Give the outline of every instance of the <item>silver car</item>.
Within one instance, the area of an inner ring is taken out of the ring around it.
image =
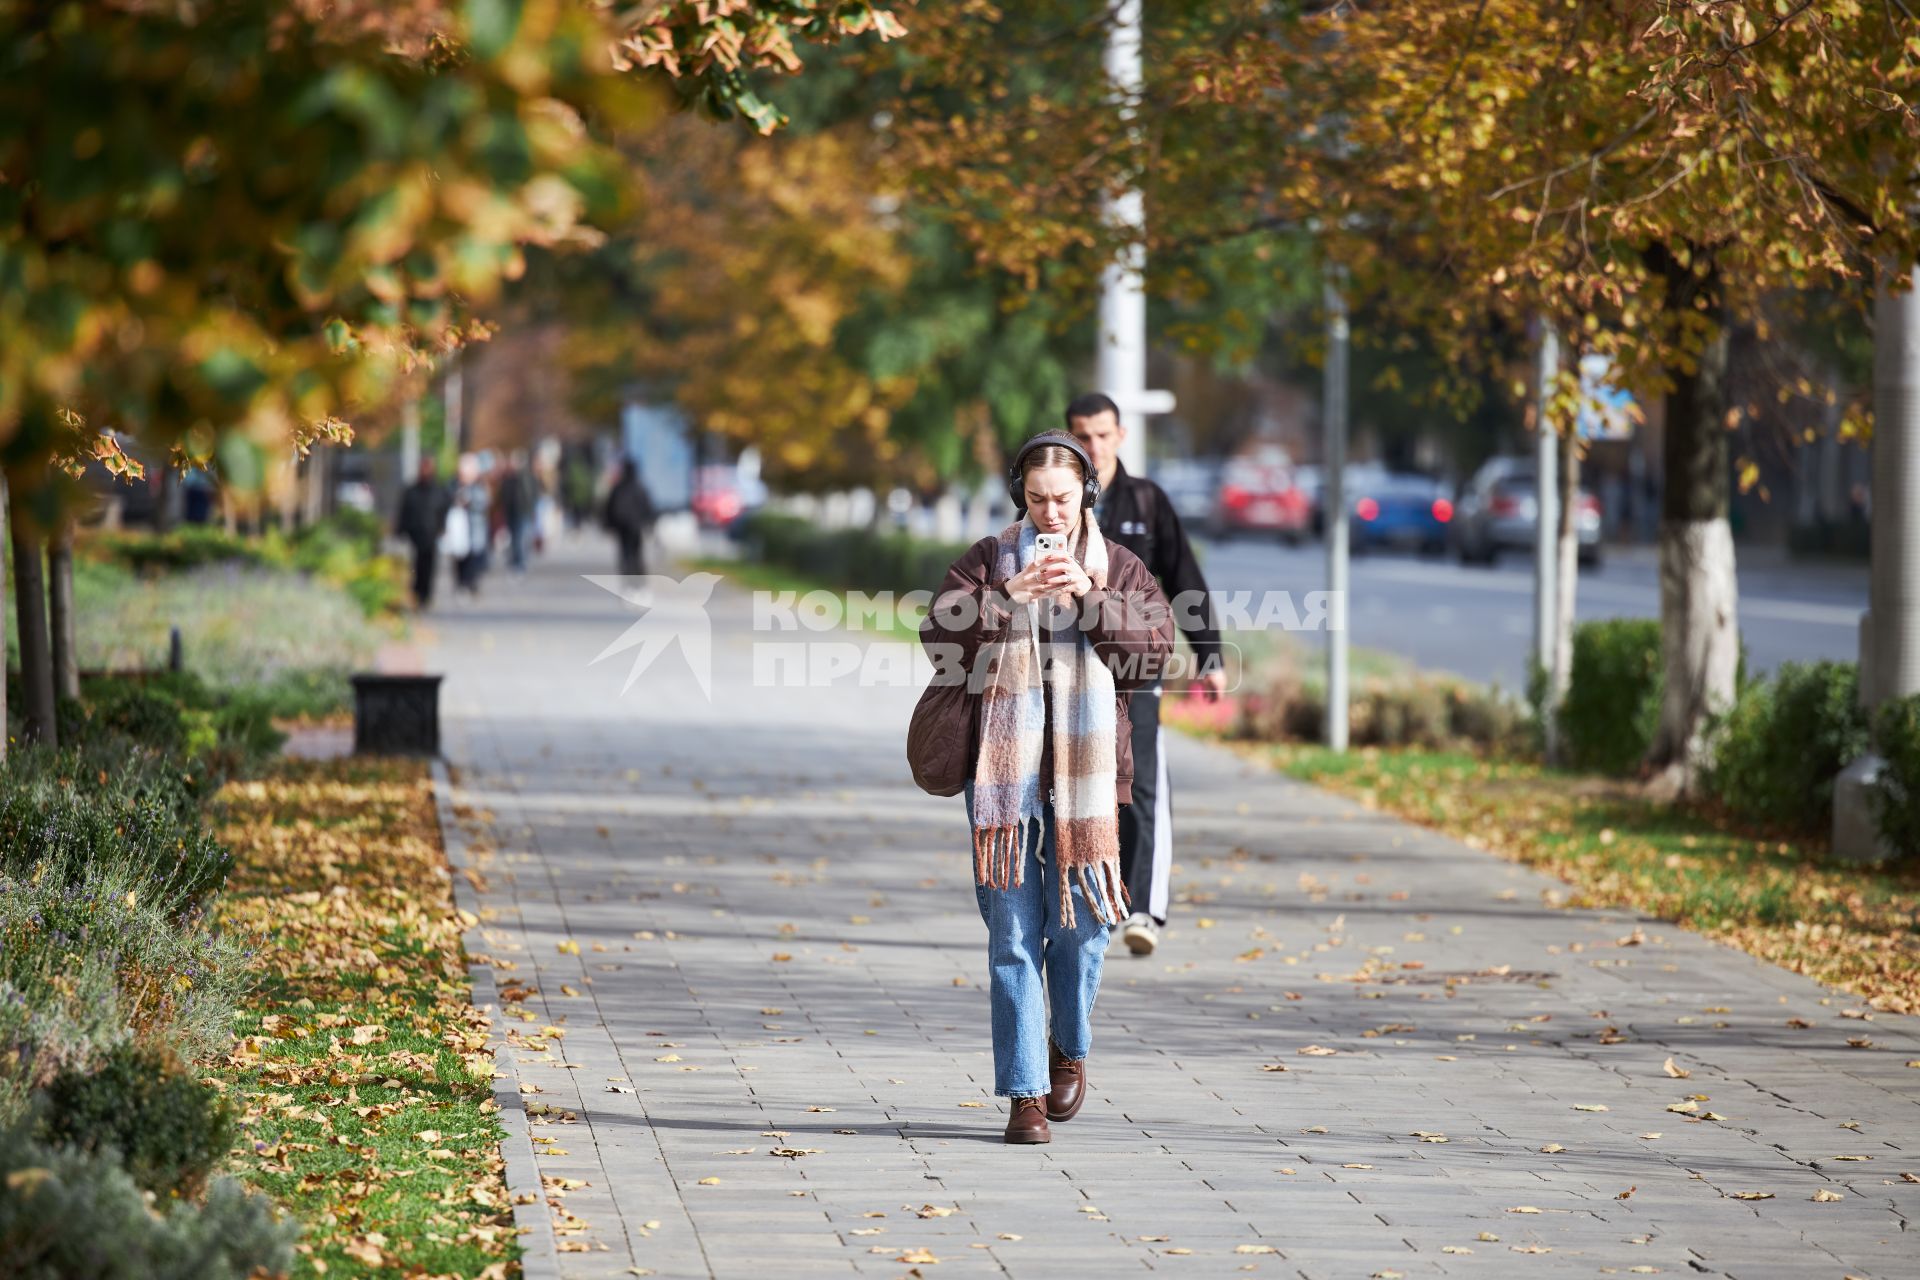
[[[1218,464],[1204,459],[1168,459],[1155,463],[1149,470],[1149,477],[1165,491],[1183,524],[1196,531],[1205,529],[1212,515],[1219,470]]]
[[[1462,490],[1450,523],[1452,545],[1461,562],[1492,565],[1503,551],[1531,551],[1535,543],[1538,509],[1534,459],[1523,456],[1502,456],[1487,460]],[[1579,562],[1588,567],[1599,565],[1601,557],[1601,508],[1597,497],[1583,487],[1579,492],[1576,524]]]

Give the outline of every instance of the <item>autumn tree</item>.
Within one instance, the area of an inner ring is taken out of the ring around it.
[[[808,52],[805,72],[767,92],[787,124],[767,139],[681,119],[629,148],[642,212],[591,255],[542,255],[518,299],[528,320],[564,317],[579,404],[589,416],[607,417],[630,394],[672,397],[704,428],[760,450],[769,475],[788,490],[904,485],[928,494],[996,467],[1004,444],[1056,415],[1069,396],[1066,350],[1092,342],[1050,294],[977,264],[950,228],[906,198],[882,152],[890,138],[873,120],[892,92],[868,73],[870,42]]]
[[[1216,242],[1306,228],[1356,296],[1425,334],[1461,366],[1488,360],[1483,337],[1540,320],[1613,360],[1619,384],[1664,399],[1666,492],[1661,533],[1661,607],[1667,671],[1665,702],[1651,762],[1670,791],[1694,785],[1709,716],[1731,700],[1737,660],[1725,373],[1729,326],[1758,316],[1763,301],[1821,286],[1860,301],[1876,268],[1900,276],[1916,256],[1915,224],[1909,213],[1920,148],[1912,106],[1920,31],[1906,8],[1843,4],[1581,0],[1545,7],[1511,0],[1451,0],[1425,5],[1291,7],[1253,1],[1148,6],[1147,82],[1127,129],[1096,76],[1101,6],[1048,0],[1012,13],[977,2],[943,9],[938,39],[952,56],[924,63],[900,125],[922,192],[942,202],[984,259],[1016,271],[1063,259],[1095,270],[1118,250],[1124,233],[1085,210],[1129,185],[1145,192],[1149,264]]]
[[[107,429],[134,436],[163,456],[212,464],[231,489],[258,489],[279,456],[348,434],[351,417],[384,401],[404,373],[475,335],[483,310],[523,268],[527,250],[590,242],[625,204],[625,173],[612,143],[654,117],[652,85],[695,95],[713,111],[740,111],[769,127],[746,73],[793,61],[793,42],[892,26],[891,17],[858,0],[687,0],[620,11],[581,0],[447,6],[423,0],[394,4],[205,0],[159,7],[127,0],[74,0],[65,4],[0,6],[0,444],[17,555],[39,565],[39,538],[66,519],[71,467],[93,456],[127,469]],[[36,736],[50,737],[49,665],[36,641],[27,678]]]
[[[761,139],[689,118],[679,118],[642,141],[632,152],[644,196],[638,217],[593,258],[552,263],[558,279],[546,291],[573,327],[568,356],[584,388],[602,388],[604,409],[637,382],[667,393],[701,426],[737,443],[759,445],[769,475],[799,489],[854,484],[887,458],[892,386],[867,376],[836,345],[837,328],[869,290],[898,288],[909,270],[863,179],[857,139],[831,133]]]

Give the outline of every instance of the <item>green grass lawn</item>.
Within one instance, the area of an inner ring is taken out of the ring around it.
[[[235,1157],[241,1175],[299,1217],[305,1231],[295,1275],[503,1277],[519,1252],[502,1175],[501,1130],[491,1096],[487,1022],[471,1005],[460,936],[465,923],[454,913],[429,776],[418,762],[349,760],[319,763],[282,762],[264,779],[230,784],[220,796],[236,867],[221,912],[225,924],[263,938],[255,956],[257,982],[236,1023],[237,1046],[211,1077],[242,1111],[245,1139]]]

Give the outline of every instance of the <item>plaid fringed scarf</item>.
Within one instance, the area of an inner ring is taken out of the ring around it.
[[[1116,925],[1129,904],[1119,865],[1115,689],[1111,672],[1096,654],[1086,633],[1074,627],[1071,640],[1046,645],[1044,678],[1037,623],[1042,601],[1014,608],[1005,641],[982,652],[991,672],[982,692],[980,743],[973,793],[976,881],[1000,890],[1022,882],[1027,853],[1039,846],[1043,828],[1041,761],[1049,689],[1053,714],[1053,794],[1061,922],[1070,928],[1076,923],[1071,888],[1076,879],[1099,921]],[[1036,530],[1028,518],[1001,532],[993,580],[998,588],[1036,558]],[[1107,545],[1090,513],[1083,513],[1075,556],[1096,586],[1105,586],[1108,568]]]

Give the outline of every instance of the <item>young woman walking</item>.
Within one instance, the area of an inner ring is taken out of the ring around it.
[[[1065,432],[1042,432],[1021,445],[1008,474],[1009,493],[1024,518],[974,545],[948,569],[921,633],[935,665],[967,672],[969,779],[964,788],[973,841],[977,904],[987,927],[995,1093],[1011,1099],[1007,1143],[1048,1143],[1049,1123],[1073,1118],[1086,1096],[1091,1020],[1111,929],[1129,910],[1119,865],[1118,806],[1131,801],[1132,773],[1128,694],[1153,684],[1174,642],[1172,613],[1153,576],[1132,553],[1104,539],[1091,514],[1099,483],[1087,450]]]

